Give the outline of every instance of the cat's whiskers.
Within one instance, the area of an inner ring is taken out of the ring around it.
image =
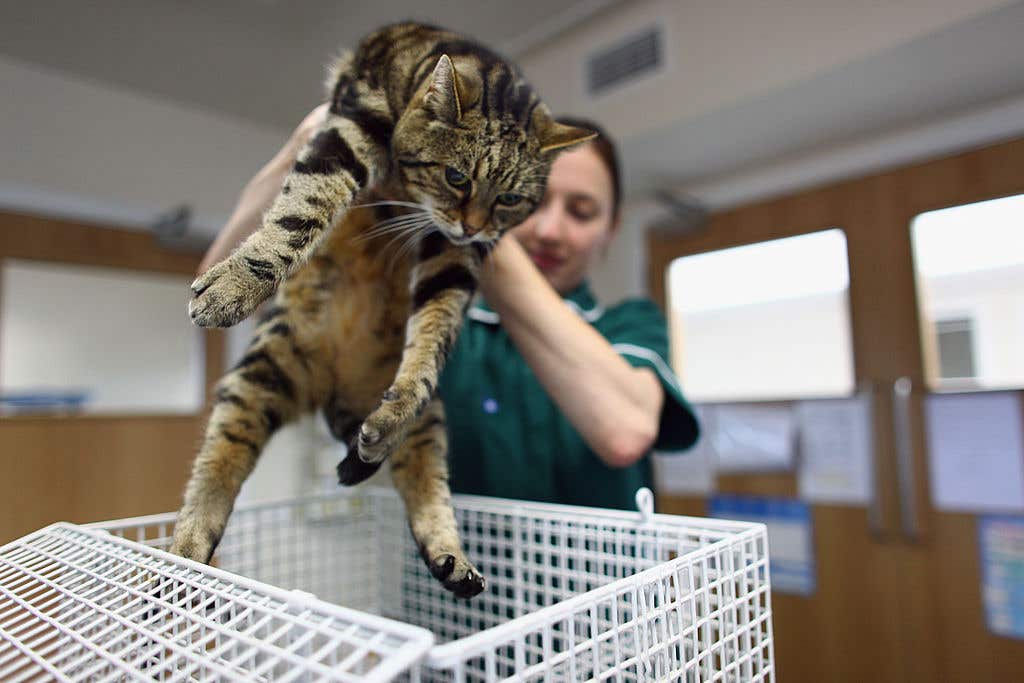
[[[379,206],[397,206],[418,209],[424,211],[429,210],[429,207],[421,203],[396,200],[383,200],[379,201],[355,205],[350,208],[365,208]]]
[[[393,250],[388,259],[388,274],[392,273],[396,264],[410,254],[417,247],[425,236],[437,230],[437,225],[427,218],[422,223],[416,224],[393,237],[383,249],[382,253],[388,252],[397,241],[398,243],[397,249]]]
[[[404,230],[407,225],[418,223],[425,220],[429,220],[429,217],[425,211],[398,216],[376,223],[363,233],[354,238],[360,241],[368,241],[388,234],[394,232]]]

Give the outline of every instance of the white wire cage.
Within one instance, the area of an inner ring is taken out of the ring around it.
[[[349,635],[331,655],[326,635],[311,646],[270,643],[289,657],[254,650],[271,631],[253,632],[253,622],[238,619],[248,606],[227,607],[233,598],[226,594],[213,611],[194,596],[181,595],[177,575],[164,578],[164,592],[178,601],[158,617],[139,608],[125,618],[147,630],[138,647],[145,646],[155,619],[168,640],[163,650],[150,643],[146,656],[133,649],[121,668],[108,668],[111,680],[131,678],[130,669],[148,663],[140,676],[152,680],[252,680],[255,673],[269,680],[389,679],[443,681],[775,681],[766,527],[752,523],[533,503],[457,495],[453,500],[467,554],[488,579],[487,591],[467,601],[452,597],[428,572],[409,533],[401,500],[389,489],[359,488],[349,491],[236,509],[210,569],[166,554],[173,530],[174,514],[98,523],[82,529],[64,524],[47,529],[76,534],[135,553],[114,563],[126,578],[150,570],[142,560],[168,562],[224,583],[225,592],[259,590],[280,600],[304,591],[289,624],[297,634],[305,618]],[[6,636],[5,603],[0,601],[0,681],[11,656],[32,659],[40,668],[50,655]],[[236,629],[250,640],[227,650],[223,629]],[[212,656],[220,667],[176,662],[185,657],[169,646],[190,651],[196,663]],[[9,579],[0,573],[0,600],[8,600]],[[245,653],[249,669],[232,671]],[[49,620],[50,631],[75,628]],[[361,628],[364,639],[354,642],[350,633]],[[11,544],[0,553],[4,563]]]

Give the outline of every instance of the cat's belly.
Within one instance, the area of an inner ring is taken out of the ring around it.
[[[334,231],[325,245],[325,252],[336,266],[330,289],[329,313],[324,320],[324,331],[328,348],[332,350],[332,366],[337,394],[344,396],[352,409],[364,415],[377,406],[384,391],[390,386],[400,362],[405,340],[405,329],[409,306],[409,258],[399,256],[382,241],[368,242],[357,237],[369,228],[368,223],[373,220],[371,212],[352,212]]]

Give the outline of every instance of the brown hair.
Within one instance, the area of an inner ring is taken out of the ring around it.
[[[612,139],[602,127],[593,121],[583,118],[568,116],[560,116],[556,119],[561,124],[584,128],[598,133],[598,137],[585,144],[592,146],[605,165],[611,178],[613,191],[612,212],[613,221],[617,222],[619,217],[621,201],[621,174],[616,146]]]

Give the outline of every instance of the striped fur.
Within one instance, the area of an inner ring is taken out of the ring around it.
[[[336,61],[328,87],[329,113],[320,131],[306,144],[259,229],[228,258],[205,273],[192,284],[191,318],[202,327],[231,325],[247,316],[276,291],[275,301],[264,312],[244,359],[218,383],[215,403],[175,532],[174,551],[207,562],[222,534],[238,491],[273,431],[302,414],[323,409],[333,433],[352,447],[338,471],[342,483],[353,484],[368,477],[390,456],[393,481],[406,503],[410,526],[431,572],[458,596],[471,596],[484,588],[483,576],[463,556],[449,502],[443,408],[434,396],[439,375],[458,334],[488,247],[506,230],[521,222],[539,204],[555,152],[591,138],[590,132],[559,125],[512,65],[478,45],[441,29],[410,23],[389,26],[367,37],[355,52]]]

